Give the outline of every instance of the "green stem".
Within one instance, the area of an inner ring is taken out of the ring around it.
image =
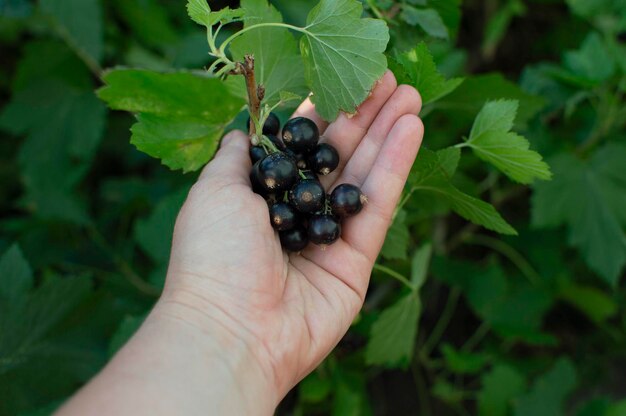
[[[454,313],[460,297],[461,291],[459,287],[454,287],[450,290],[445,307],[429,337],[424,344],[422,348],[421,353],[424,357],[428,357],[431,353],[435,346],[440,340],[451,320]]]
[[[379,264],[375,264],[373,268],[376,270],[386,274],[394,278],[400,282],[413,291],[415,290],[415,288],[408,279],[407,279],[403,276],[397,272],[385,266]]]
[[[225,51],[227,46],[235,39],[245,33],[251,30],[263,27],[280,27],[294,30],[306,34],[311,34],[305,29],[307,28],[302,28],[288,24],[282,23],[261,23],[255,25],[249,26],[235,33],[226,39],[220,46],[219,51],[220,56],[225,56]]]
[[[512,247],[503,241],[483,235],[474,235],[466,240],[466,243],[483,246],[489,248],[498,252],[511,261],[533,285],[539,286],[543,280],[541,276],[524,257],[524,256]]]

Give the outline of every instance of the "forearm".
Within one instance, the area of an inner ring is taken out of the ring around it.
[[[137,333],[112,360],[101,373],[60,410],[59,415],[196,415],[271,415],[279,399],[267,374],[257,363],[247,343],[224,330],[219,323],[211,321],[207,315],[184,304],[170,301],[160,301]]]

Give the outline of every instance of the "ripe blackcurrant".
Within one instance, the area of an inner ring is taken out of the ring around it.
[[[316,145],[316,147],[309,157],[309,166],[317,173],[321,175],[327,175],[335,170],[339,164],[339,154],[335,148],[329,144],[324,143]]]
[[[304,179],[298,182],[289,192],[289,200],[296,209],[301,212],[311,214],[319,211],[324,208],[326,194],[324,188],[318,180]]]
[[[296,153],[292,150],[288,148],[285,151],[285,153],[292,157],[296,163],[298,169],[303,170],[307,169],[307,162],[306,158],[303,154],[299,153]]]
[[[264,189],[271,192],[277,192],[289,189],[296,182],[298,175],[298,170],[295,163],[290,157],[283,153],[277,152],[267,156],[259,162],[258,170],[260,182]]]
[[[298,252],[304,249],[307,245],[309,240],[308,239],[307,231],[302,227],[297,227],[287,231],[283,231],[279,233],[281,245],[285,250],[293,252]]]
[[[298,214],[295,208],[289,204],[284,202],[279,202],[270,206],[269,210],[270,220],[272,227],[276,230],[281,231],[285,231],[294,228],[298,223]]]
[[[251,160],[253,164],[259,161],[264,158],[268,154],[262,146],[251,146],[249,150],[249,153]]]
[[[266,196],[268,193],[262,185],[260,177],[259,166],[260,162],[256,162],[252,167],[249,175],[253,192],[263,196]]]
[[[319,179],[316,173],[310,170],[302,170],[302,175],[304,175],[303,179],[307,179],[319,181]]]
[[[280,150],[285,150],[285,146],[283,142],[278,136],[271,134],[267,135],[267,136],[272,143]]]
[[[267,135],[277,135],[280,129],[280,122],[278,118],[274,113],[270,113],[263,126],[262,134]],[[248,117],[247,123],[248,129],[249,133],[250,123],[251,119]]]
[[[284,126],[282,135],[283,141],[287,147],[298,153],[307,153],[313,150],[319,141],[319,131],[317,125],[312,120],[302,117],[298,117],[288,121]]]
[[[309,240],[313,243],[319,245],[329,245],[338,240],[341,234],[341,226],[338,220],[330,215],[324,214],[322,215],[315,215],[310,218],[308,228]]]
[[[357,186],[350,184],[341,184],[333,190],[330,196],[330,205],[334,214],[341,218],[346,218],[355,215],[361,211],[363,204],[367,202],[367,198],[366,197]]]

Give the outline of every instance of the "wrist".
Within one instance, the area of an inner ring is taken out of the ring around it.
[[[201,355],[196,362],[207,375],[208,385],[204,388],[215,393],[216,400],[221,401],[215,408],[220,408],[226,412],[217,414],[238,413],[232,409],[238,408],[243,414],[272,414],[281,398],[276,386],[273,370],[269,362],[262,357],[262,350],[253,336],[234,321],[229,320],[224,311],[193,290],[169,287],[164,293],[152,312],[150,317],[158,327],[173,332],[199,349]],[[184,357],[186,351],[181,351]]]

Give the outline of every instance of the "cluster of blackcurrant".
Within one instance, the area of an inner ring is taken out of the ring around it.
[[[282,141],[278,136],[280,129],[280,122],[276,115],[271,112],[263,126],[263,135],[267,140],[259,140],[257,145],[250,146],[250,155],[253,165],[250,176],[253,191],[265,198],[268,203],[271,226],[279,232],[281,244],[285,250],[296,252],[303,250],[309,242],[325,247],[337,241],[341,234],[341,220],[359,213],[367,199],[357,186],[349,184],[342,184],[334,188],[331,194],[327,194],[317,175],[328,175],[336,169],[339,163],[339,154],[333,146],[325,143],[319,143],[319,130],[312,120],[302,117],[293,118],[286,123],[282,131]]]

